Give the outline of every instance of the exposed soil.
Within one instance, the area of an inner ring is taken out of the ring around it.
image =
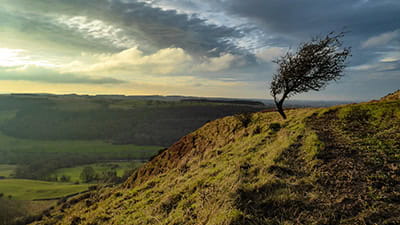
[[[400,187],[399,178],[399,170],[391,169],[389,164],[376,159],[386,159],[388,156],[378,152],[370,151],[360,148],[352,138],[346,137],[338,128],[336,111],[332,111],[319,118],[315,116],[310,119],[309,123],[316,131],[320,140],[325,144],[325,149],[318,154],[317,158],[321,160],[321,164],[316,166],[317,172],[317,183],[321,193],[319,205],[321,212],[325,212],[326,223],[333,224],[400,224],[400,209],[397,204],[392,204],[399,200]]]
[[[370,152],[360,148],[355,141],[345,136],[338,128],[336,111],[331,111],[320,118],[316,114],[310,118],[307,123],[311,128],[315,130],[320,140],[325,146],[316,157],[320,162],[311,169],[302,158],[301,143],[303,137],[299,137],[298,142],[289,147],[277,160],[278,166],[273,166],[267,169],[277,177],[273,182],[252,190],[239,190],[237,204],[240,209],[250,216],[237,220],[232,224],[281,224],[286,221],[292,224],[400,224],[400,209],[397,204],[400,200],[399,165],[392,163],[384,153]],[[292,195],[296,197],[277,199],[272,197],[282,191],[286,191],[287,195]],[[303,182],[302,179],[307,177],[315,181],[311,183]]]

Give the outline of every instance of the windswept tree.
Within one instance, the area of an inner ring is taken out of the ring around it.
[[[350,47],[342,47],[344,34],[343,32],[337,34],[332,32],[324,37],[314,37],[311,41],[300,44],[298,50],[294,53],[289,51],[283,56],[274,61],[279,67],[276,74],[274,74],[273,79],[270,85],[270,92],[274,99],[278,111],[285,120],[286,116],[283,109],[283,104],[285,100],[297,94],[312,91],[318,91],[326,87],[329,82],[333,80],[336,81],[344,75],[343,71],[346,65],[346,60],[350,55]]]

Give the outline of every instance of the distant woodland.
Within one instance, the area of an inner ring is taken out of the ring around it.
[[[2,96],[0,100],[0,110],[16,110],[15,116],[1,124],[0,131],[7,135],[20,138],[44,140],[105,140],[114,144],[125,144],[148,145],[168,146],[186,134],[198,128],[206,122],[214,119],[233,114],[259,111],[264,108],[263,103],[239,101],[216,102],[201,100],[189,100],[172,102],[149,100],[111,100],[106,98],[72,97],[36,97]]]

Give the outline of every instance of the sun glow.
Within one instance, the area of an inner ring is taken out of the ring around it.
[[[35,59],[28,55],[29,53],[28,51],[21,49],[0,48],[0,67],[8,67],[12,68],[19,67],[17,68],[33,65],[33,66],[46,67],[55,67],[57,66],[45,60],[41,60]]]

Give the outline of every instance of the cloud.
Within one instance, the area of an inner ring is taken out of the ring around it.
[[[381,46],[385,45],[394,40],[400,37],[400,29],[393,31],[384,33],[377,36],[372,37],[361,43],[362,48],[367,48]]]
[[[223,52],[234,52],[239,50],[234,45],[226,39],[243,37],[243,33],[238,29],[206,23],[206,21],[195,16],[190,16],[186,14],[180,14],[173,10],[163,10],[159,8],[155,8],[148,4],[133,1],[129,2],[113,1],[110,5],[111,11],[113,15],[118,15],[124,26],[129,28],[133,36],[138,36],[143,45],[147,45],[150,49],[156,47],[160,49],[168,48],[172,47],[181,48],[192,54],[200,54],[207,55],[212,49],[215,56]]]
[[[84,51],[91,52],[114,51],[119,50],[114,46],[109,44],[109,42],[95,41],[93,39],[89,39],[80,33],[72,31],[65,26],[63,26],[56,21],[59,17],[52,14],[47,14],[41,11],[35,12],[28,12],[21,10],[9,10],[0,6],[0,24],[2,35],[0,35],[0,41],[3,46],[18,48],[25,47],[49,53],[56,52],[59,54],[70,54],[74,52]]]
[[[0,48],[0,68],[3,67],[11,67],[26,66],[30,65],[46,67],[54,67],[54,65],[44,59],[38,59],[29,54],[30,53],[23,49],[21,49]]]
[[[81,60],[89,60],[93,63],[86,63],[88,62],[78,60],[63,66],[62,71],[64,72],[87,73],[91,74],[95,73],[102,74],[140,75],[160,75],[176,73],[184,71],[193,60],[191,56],[186,53],[183,49],[177,48],[170,48],[162,49],[152,54],[146,55],[142,51],[135,47],[121,51],[121,52],[113,54],[85,55]]]
[[[215,72],[227,70],[234,66],[240,66],[245,63],[242,57],[228,53],[223,53],[219,56],[215,57],[193,57],[184,50],[180,48],[170,48],[162,49],[152,54],[147,54],[135,47],[113,54],[85,55],[80,59],[68,64],[62,65],[60,71],[64,73],[74,73],[97,74],[122,75],[134,77],[139,76],[154,75],[158,76],[165,75],[195,75],[199,73]],[[84,61],[89,60],[91,63]]]
[[[103,84],[116,82],[113,91],[124,86],[123,93],[147,84],[149,94],[151,89],[158,93],[159,89],[164,93],[178,91],[189,94],[191,89],[202,84],[199,92],[212,84],[217,94],[224,84],[242,82],[244,92],[264,97],[265,82],[270,80],[275,68],[270,62],[284,53],[285,49],[295,48],[299,42],[306,41],[312,36],[347,27],[351,32],[346,34],[344,42],[345,46],[352,46],[352,56],[348,76],[358,78],[349,86],[369,79],[361,74],[376,74],[376,79],[386,74],[395,74],[399,72],[398,37],[392,37],[400,28],[400,2],[396,0],[367,1],[361,0],[329,0],[325,1],[305,0],[245,0],[106,0],[18,0],[14,1],[0,0],[0,25],[1,29],[0,42],[3,48],[24,50],[21,52],[9,52],[2,57],[0,52],[0,66],[7,67],[39,66],[49,71],[36,72],[31,68],[32,74],[18,72],[0,71],[3,79],[32,80],[46,82],[47,87],[58,82],[66,82],[71,89],[79,86],[79,82],[88,83],[91,88],[111,86]],[[389,86],[399,86],[398,79],[392,79],[398,82],[380,82]],[[129,83],[117,84],[125,79]],[[370,88],[374,87],[372,82],[367,83]],[[104,76],[95,78],[91,75]],[[130,86],[133,82],[138,86]],[[98,81],[98,86],[92,85]]]
[[[230,52],[228,53],[240,52],[240,49],[230,40],[243,37],[244,35],[240,29],[208,23],[205,19],[201,19],[193,15],[189,15],[178,12],[174,10],[165,10],[143,2],[115,0],[111,1],[103,0],[73,0],[69,1],[59,0],[45,0],[33,3],[26,0],[22,0],[15,2],[7,2],[6,4],[13,7],[18,14],[33,14],[38,17],[59,15],[55,21],[58,25],[62,24],[65,31],[61,33],[67,36],[74,34],[80,34],[87,38],[96,38],[101,37],[114,40],[121,47],[131,48],[136,46],[127,46],[131,40],[139,46],[141,50],[147,53],[155,52],[161,49],[170,48],[181,48],[190,53],[190,54],[214,56],[218,55],[222,52]],[[109,35],[106,34],[106,29],[110,31]],[[24,5],[30,5],[30,7],[24,7]],[[215,51],[209,52],[214,49]]]
[[[72,31],[76,31],[82,34],[86,39],[92,39],[103,40],[119,48],[130,48],[137,45],[137,44],[132,38],[128,37],[122,29],[106,23],[100,20],[91,20],[84,16],[77,16],[69,17],[64,15],[57,18],[56,21],[59,24],[64,26],[68,29]]]
[[[26,67],[2,68],[0,66],[0,80],[17,81],[29,81],[49,83],[72,84],[90,84],[94,85],[111,84],[118,84],[125,83],[125,81],[119,80],[113,78],[103,77],[95,77],[79,75],[68,73],[62,74],[56,71],[35,66],[24,66]]]
[[[352,31],[352,35],[361,35],[370,34],[374,35],[388,31],[398,29],[399,23],[393,21],[400,21],[400,2],[396,0],[372,1],[347,0],[325,1],[303,0],[302,1],[294,0],[281,1],[277,0],[261,1],[263,0],[229,0],[221,2],[232,14],[252,19],[265,27],[268,31],[286,35],[308,37],[312,34],[324,33],[333,30],[341,29],[344,27]]]
[[[371,72],[380,72],[399,71],[400,69],[400,60],[390,60],[392,61],[387,61],[373,62],[361,65],[355,66],[348,68],[352,71],[356,71]]]
[[[264,62],[271,62],[275,59],[276,59],[280,56],[282,56],[286,52],[284,48],[278,47],[271,47],[260,50],[256,54],[256,58]]]
[[[194,71],[205,72],[216,72],[225,70],[230,69],[233,65],[236,66],[241,66],[245,64],[244,60],[243,58],[236,55],[234,55],[227,53],[229,54],[222,54],[218,57],[206,58],[204,62],[198,65],[193,68]]]

